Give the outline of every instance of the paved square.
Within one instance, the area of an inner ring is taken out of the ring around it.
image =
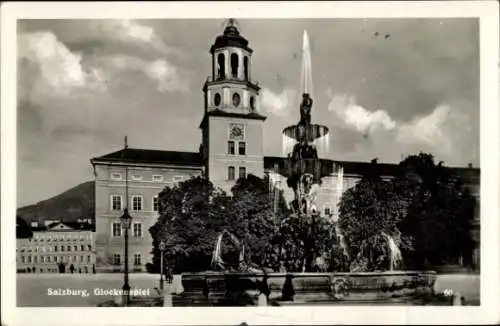
[[[17,274],[17,307],[95,307],[100,303],[114,299],[114,295],[95,295],[93,290],[98,289],[106,290],[121,289],[123,282],[123,274],[100,274],[96,275],[64,274]],[[435,287],[436,291],[443,291],[446,289],[451,289],[455,292],[460,292],[465,298],[467,304],[479,304],[480,294],[480,288],[479,275],[468,275],[459,274],[455,275],[439,275]],[[159,286],[159,275],[147,274],[130,274],[130,284],[132,289],[136,289],[145,290],[149,289],[151,293],[155,293],[154,288]],[[68,289],[79,290],[87,290],[89,296],[85,297],[77,295],[57,296],[48,294],[49,289]],[[166,294],[179,287],[180,276],[176,275],[173,284],[165,283],[165,288]]]

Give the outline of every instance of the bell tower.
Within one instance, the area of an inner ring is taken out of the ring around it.
[[[239,177],[252,174],[262,177],[264,173],[263,166],[263,124],[267,117],[260,114],[259,96],[260,86],[251,79],[251,60],[253,51],[249,46],[248,41],[242,36],[234,19],[229,19],[222,34],[216,37],[214,44],[210,48],[212,67],[212,74],[207,79],[203,87],[204,105],[204,116],[200,125],[202,132],[202,144],[201,149],[204,162],[206,175],[215,184],[228,191]]]

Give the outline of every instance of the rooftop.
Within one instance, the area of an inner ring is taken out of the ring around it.
[[[97,157],[91,159],[92,164],[99,162],[113,162],[130,163],[161,164],[170,165],[193,166],[202,166],[202,159],[200,153],[192,152],[168,151],[154,150],[140,149],[126,148],[121,150]]]

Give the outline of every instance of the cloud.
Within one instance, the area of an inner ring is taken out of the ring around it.
[[[450,115],[450,107],[446,105],[440,105],[431,113],[425,116],[414,118],[410,123],[401,125],[398,131],[398,141],[405,143],[409,143],[420,142],[432,144],[441,139],[445,136],[443,128],[444,124]]]
[[[355,132],[363,134],[365,137],[359,139],[355,146],[357,150],[366,151],[366,146],[376,148],[379,153],[394,152],[390,155],[398,155],[408,150],[413,151],[427,151],[454,160],[456,156],[467,156],[467,153],[459,153],[453,148],[460,148],[462,144],[469,142],[472,135],[472,129],[469,117],[458,109],[446,104],[441,104],[435,107],[429,114],[417,116],[408,121],[395,120],[384,110],[371,111],[357,104],[354,96],[333,94],[327,109],[336,115],[336,121],[340,121],[342,127],[346,127]],[[362,139],[366,140],[369,136],[369,143],[360,143]],[[387,147],[389,142],[391,146]]]
[[[354,129],[359,132],[363,133],[381,128],[387,130],[391,130],[396,127],[396,123],[389,115],[386,111],[378,110],[371,112],[356,103],[356,98],[343,94],[341,95],[333,95],[328,107],[328,111],[335,113],[344,123],[346,125]]]
[[[297,91],[290,89],[285,89],[279,94],[274,93],[274,92],[267,88],[262,90],[262,104],[265,109],[270,113],[277,116],[284,117],[288,116],[289,112],[293,105],[296,95]]]
[[[53,94],[61,96],[71,96],[74,89],[86,89],[103,92],[106,88],[102,71],[97,68],[90,68],[84,69],[81,62],[82,58],[80,54],[71,52],[63,43],[59,42],[56,36],[50,32],[35,32],[21,35],[19,41],[19,52],[18,56],[21,61],[20,69],[23,74],[23,68],[32,73],[28,76],[24,76],[31,84],[36,89],[49,87]]]
[[[139,71],[144,73],[149,78],[157,83],[157,90],[163,93],[167,92],[184,91],[188,90],[188,81],[182,77],[178,69],[171,63],[165,60],[160,60],[148,61],[137,57],[122,55],[117,55],[110,58],[111,63],[113,67],[122,70]]]
[[[154,49],[164,53],[169,52],[169,49],[158,34],[155,31],[152,27],[141,24],[134,20],[124,19],[126,20],[110,20],[98,21],[94,23],[94,26],[112,39],[118,39],[125,43],[136,43],[144,45],[151,45]]]

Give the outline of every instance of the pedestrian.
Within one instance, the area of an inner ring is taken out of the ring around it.
[[[75,268],[73,264],[71,264],[70,267],[70,272],[72,275],[75,271]]]

